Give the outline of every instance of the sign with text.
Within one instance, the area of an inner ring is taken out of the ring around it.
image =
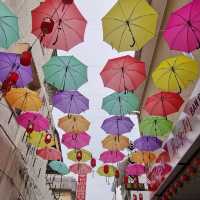
[[[78,180],[76,192],[76,200],[85,200],[86,194],[86,187],[87,179],[87,175],[79,175],[78,178]]]

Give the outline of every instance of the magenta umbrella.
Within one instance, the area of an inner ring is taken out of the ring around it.
[[[62,144],[64,144],[67,148],[80,149],[88,145],[90,141],[91,138],[87,133],[83,132],[78,134],[70,133],[65,133],[62,137]]]
[[[139,176],[145,173],[145,167],[143,165],[139,164],[130,164],[126,167],[125,171],[127,176]]]
[[[71,165],[69,168],[69,170],[75,174],[82,175],[86,175],[92,172],[92,168],[88,165],[84,163],[78,163]]]
[[[187,4],[181,8],[172,13],[168,21],[167,25],[165,29],[164,36],[170,48],[170,49],[187,52],[190,52],[196,49],[199,49],[200,45],[200,17],[199,13],[200,7],[200,1],[198,0],[193,0],[192,2]]]
[[[100,156],[99,160],[103,161],[105,163],[115,163],[120,161],[124,159],[125,156],[122,152],[118,151],[107,151],[103,152]]]

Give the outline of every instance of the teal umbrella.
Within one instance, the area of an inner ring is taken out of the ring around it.
[[[17,16],[15,16],[9,8],[0,0],[0,47],[7,48],[9,48],[11,44],[12,44],[18,40],[19,38],[19,33],[18,20]]]
[[[76,90],[85,83],[87,82],[87,66],[82,63],[77,59],[73,56],[53,56],[43,67],[44,73],[46,82],[47,82],[55,87],[59,90],[65,91],[68,90]]]
[[[65,175],[69,173],[69,171],[66,165],[64,165],[66,164],[60,161],[52,161],[47,165],[54,171],[55,171],[61,175]]]
[[[134,93],[130,92],[126,93],[122,92],[120,93],[114,93],[110,95],[105,97],[103,100],[102,109],[103,109],[109,113],[111,115],[123,115],[128,114],[132,112],[137,110],[139,106],[139,100],[137,96]]]

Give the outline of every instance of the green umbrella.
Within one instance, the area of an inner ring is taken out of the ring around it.
[[[52,161],[47,165],[54,171],[55,171],[61,175],[65,175],[69,173],[69,171],[66,165],[64,165],[66,164],[60,161]]]
[[[130,92],[126,93],[122,92],[120,93],[114,93],[108,96],[106,96],[103,100],[102,109],[103,109],[109,113],[111,115],[123,115],[131,113],[133,111],[137,110],[139,106],[139,100],[137,96],[134,93]]]
[[[146,117],[140,124],[140,129],[145,135],[149,134],[148,135],[164,136],[172,130],[173,123],[165,118],[163,117],[156,116],[152,116],[150,117]]]
[[[59,90],[65,90],[63,91],[70,90],[76,90],[87,81],[87,66],[82,63],[73,56],[53,56],[43,67],[45,78],[47,82],[55,87]]]
[[[19,33],[18,20],[17,16],[15,16],[7,6],[0,0],[0,47],[7,48],[9,48],[11,44],[12,44],[18,40],[19,38]]]

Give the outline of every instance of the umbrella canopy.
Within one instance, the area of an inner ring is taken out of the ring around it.
[[[26,66],[26,67],[20,64],[20,56],[16,54],[12,53],[8,53],[0,52],[0,80],[1,82],[5,81],[12,72],[16,72],[18,75],[19,76],[17,81],[15,85],[17,87],[24,87],[29,84],[33,80],[32,75],[32,69],[30,66]]]
[[[36,152],[37,156],[38,156],[45,160],[61,160],[61,152],[54,148],[39,148],[41,149],[37,149]]]
[[[66,132],[73,132],[74,134],[78,134],[80,133],[88,130],[90,125],[90,122],[82,116],[80,115],[68,115],[59,119],[58,126]]]
[[[74,135],[74,133],[65,133],[62,137],[62,144],[63,144],[68,148],[80,149],[88,145],[89,143],[91,138],[87,133],[83,132],[82,133]]]
[[[192,59],[187,56],[182,55],[178,55],[180,56],[173,57],[163,61],[160,64],[153,73],[152,76],[154,82],[157,88],[161,89],[163,91],[176,92],[180,92],[185,88],[191,83],[198,78],[199,73],[199,69],[198,62]]]
[[[145,167],[143,165],[139,164],[130,164],[126,167],[125,172],[127,176],[139,176],[144,174],[145,172]]]
[[[161,175],[159,176],[164,176],[171,172],[172,168],[170,165],[165,163],[166,164],[161,164],[154,166],[150,173],[156,176]]]
[[[113,49],[114,48],[120,52],[123,51],[136,50],[140,50],[150,39],[154,37],[156,30],[157,21],[158,15],[154,9],[144,0],[136,1],[138,0],[119,0],[106,15],[102,18],[103,26],[103,37],[104,41],[111,45]]]
[[[60,174],[63,175],[67,175],[69,173],[69,169],[67,168],[66,164],[60,161],[52,161],[50,162],[49,162],[48,166],[54,171],[55,171]]]
[[[129,117],[119,116],[115,116],[111,117],[105,120],[104,121],[101,127],[104,131],[109,133],[113,135],[120,135],[131,131],[134,125],[130,118]]]
[[[162,144],[162,141],[156,137],[150,136],[143,136],[139,138],[134,141],[134,144],[137,149],[141,151],[154,151],[160,148],[161,148]]]
[[[103,109],[109,113],[111,115],[124,115],[129,114],[134,111],[138,109],[139,105],[139,100],[138,98],[134,93],[130,92],[126,93],[122,92],[123,93],[114,93],[105,97],[104,97],[102,105],[102,109]]]
[[[84,163],[78,163],[71,165],[69,168],[70,172],[73,172],[75,174],[82,175],[86,175],[92,172],[92,168],[88,165]]]
[[[85,111],[89,109],[89,99],[88,99],[81,94],[80,92],[76,91],[67,91],[63,92],[60,92],[56,93],[53,97],[53,106],[57,108],[63,112],[66,113],[76,114],[80,114],[80,113]]]
[[[173,123],[165,118],[163,117],[156,116],[152,116],[150,117],[145,117],[140,124],[140,131],[141,131],[145,134],[159,136],[164,136],[169,133],[172,129],[173,127]]]
[[[145,80],[146,76],[145,66],[144,62],[142,62],[131,56],[127,55],[128,56],[124,56],[108,60],[108,61],[101,73],[101,76],[103,80],[104,84],[104,86],[113,89],[118,92],[128,91],[132,91],[137,89],[140,84]]]
[[[170,157],[168,152],[166,151],[162,151],[164,152],[161,152],[158,156],[156,160],[156,163],[165,163],[170,162]]]
[[[87,82],[87,66],[82,63],[77,59],[73,56],[53,56],[43,67],[43,69],[45,77],[46,82],[52,85],[58,89],[59,90],[76,90],[85,83]]]
[[[13,14],[11,10],[1,1],[0,2],[0,28],[1,26],[0,33],[0,47],[7,48],[9,48],[11,44],[12,44],[18,40],[19,38],[19,33],[18,20],[17,16]]]
[[[180,108],[184,101],[183,99],[179,94],[170,92],[161,92],[148,97],[145,103],[145,110],[151,115],[162,116],[166,116],[173,113],[178,112]]]
[[[78,9],[74,3],[70,4],[63,4],[63,0],[48,0],[41,4],[36,8],[32,12],[32,33],[41,40],[40,41],[44,47],[55,49],[61,49],[67,51],[78,44],[83,42],[86,25],[87,22]]]
[[[41,108],[42,104],[42,102],[38,94],[38,93],[35,92],[26,88],[13,88],[7,93],[6,94],[6,99],[9,104],[11,107],[19,109],[23,111],[37,111]]]
[[[129,144],[129,139],[127,137],[123,136],[114,136],[110,135],[106,137],[102,142],[102,144],[103,148],[107,149],[111,151],[116,151],[125,150],[123,149],[128,148]]]
[[[102,153],[101,154],[99,160],[103,161],[105,163],[114,163],[119,162],[123,160],[125,156],[122,152],[118,151],[106,151]]]
[[[31,125],[33,128],[33,130],[38,131],[48,130],[49,128],[49,123],[48,119],[39,113],[31,112],[27,112],[20,114],[16,119],[17,123],[26,129]]]
[[[67,158],[72,161],[76,161],[77,162],[78,161],[76,157],[77,153],[77,152],[81,151],[82,153],[82,157],[80,161],[81,162],[86,162],[90,160],[91,160],[92,156],[92,155],[89,151],[82,149],[80,150],[76,151],[78,150],[73,150],[67,153]]]
[[[104,166],[100,166],[97,170],[97,173],[101,176],[110,177],[114,177],[115,175],[115,171],[118,169],[114,166],[110,165],[108,165],[108,173],[105,173],[104,170]]]
[[[130,155],[130,159],[131,161],[136,163],[143,164],[147,165],[153,163],[155,161],[156,157],[156,155],[152,152],[141,152],[137,151],[139,152],[135,152]]]
[[[192,2],[185,5],[181,8],[173,12],[169,18],[165,29],[164,36],[170,48],[171,49],[186,52],[190,52],[200,47],[200,31],[199,33],[200,27],[200,22],[199,24],[200,17],[199,13],[200,5],[200,1],[198,0],[193,0]]]

